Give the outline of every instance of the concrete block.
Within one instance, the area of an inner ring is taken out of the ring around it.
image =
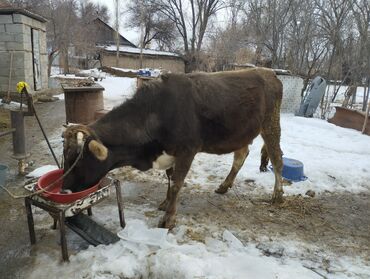
[[[20,51],[24,50],[24,48],[23,43],[15,42],[6,42],[6,46],[8,50],[13,51]]]
[[[26,40],[23,42],[24,50],[26,51],[30,51],[31,53],[32,49],[32,45],[30,40]]]
[[[24,32],[23,33],[27,35],[31,36],[31,27],[26,25],[24,25],[23,28],[24,28]]]
[[[0,76],[0,84],[3,85],[8,85],[9,80],[8,76]]]
[[[23,33],[20,33],[12,35],[14,39],[13,41],[16,42],[23,43],[25,36],[25,34]]]
[[[30,25],[32,25],[32,18],[29,17],[21,14],[13,14],[13,22],[16,23],[20,23]]]
[[[33,18],[32,27],[36,29],[40,29],[42,31],[46,31],[46,24],[35,19],[34,20]]]
[[[13,20],[12,15],[0,15],[0,24],[4,23],[8,24],[6,23],[13,23]]]
[[[46,37],[44,32],[40,32],[40,53],[48,55],[47,54],[47,48]]]
[[[5,24],[0,24],[0,33],[5,32]]]
[[[24,31],[24,26],[26,25],[20,24],[5,24],[5,28],[7,33],[16,34],[23,33]]]
[[[4,42],[0,42],[0,52],[5,51],[6,51],[6,43]]]
[[[13,42],[15,40],[14,35],[15,34],[12,34],[4,32],[0,32],[0,42]]]

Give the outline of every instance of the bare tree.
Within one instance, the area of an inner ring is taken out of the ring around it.
[[[160,12],[161,7],[156,1],[150,0],[140,0],[136,1],[131,1],[128,6],[127,11],[129,15],[129,18],[127,26],[134,28],[143,28],[142,41],[140,43],[143,48],[149,47],[154,40],[158,46],[162,50],[173,50],[173,44],[176,39],[175,27],[173,22],[167,18]]]
[[[271,67],[285,67],[285,52],[286,28],[292,20],[292,16],[295,12],[297,8],[297,5],[293,5],[295,0],[252,0],[245,6],[245,15],[247,19],[245,22],[246,27],[251,35],[249,39],[252,42],[256,45],[256,63],[257,65],[261,63],[261,56],[265,48],[268,52],[271,60]]]
[[[160,6],[160,12],[175,24],[176,28],[182,39],[184,48],[184,56],[186,63],[186,71],[190,72],[198,68],[198,64],[200,51],[202,47],[206,31],[209,24],[209,20],[220,10],[224,8],[224,1],[220,0],[191,0],[187,1],[179,0],[157,0]]]
[[[370,80],[370,58],[369,54],[370,46],[370,4],[368,0],[355,0],[351,8],[359,36],[357,43],[355,45],[355,51],[351,51],[355,57],[351,60],[359,67],[355,68],[354,66],[351,67],[356,69],[357,75],[359,79],[367,79],[367,86],[369,87]],[[368,102],[369,94],[369,88],[368,88],[366,92],[366,82],[365,85],[363,97],[363,103],[362,110],[365,111]]]

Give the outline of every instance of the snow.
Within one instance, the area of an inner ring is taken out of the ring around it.
[[[105,88],[104,93],[104,105],[106,109],[111,109],[116,106],[119,105],[129,98],[132,97],[136,90],[136,82],[137,82],[136,78],[118,77],[108,76],[102,81],[98,82],[101,86]]]
[[[107,246],[90,247],[86,250],[80,252],[76,255],[70,257],[70,264],[60,265],[53,263],[51,259],[46,257],[38,257],[38,261],[42,262],[43,270],[35,269],[28,278],[39,278],[40,274],[58,274],[58,278],[76,278],[72,275],[77,273],[79,278],[156,278],[160,279],[193,278],[211,278],[218,279],[225,278],[229,279],[234,278],[312,278],[320,278],[317,274],[306,268],[296,259],[268,257],[252,244],[243,245],[230,231],[224,230],[222,240],[211,237],[206,238],[205,243],[195,242],[180,244],[177,238],[181,239],[183,231],[187,228],[181,227],[176,234],[169,234],[161,248],[133,242],[122,240],[115,244]],[[131,220],[135,225],[136,232],[144,236],[148,229],[144,222],[137,220]],[[284,244],[288,247],[293,244]]]
[[[175,53],[170,52],[162,51],[147,49],[143,49],[143,54],[151,55],[170,56],[174,56],[179,57],[179,55]],[[119,49],[120,52],[124,52],[131,53],[139,54],[141,53],[141,49],[127,46],[120,46]],[[116,51],[116,46],[114,45],[104,46],[103,48],[108,51]]]
[[[290,114],[282,114],[281,119],[282,132],[281,147],[285,157],[296,159],[304,163],[304,173],[309,179],[284,187],[285,194],[305,194],[309,189],[319,193],[327,191],[334,192],[350,192],[357,193],[370,190],[368,182],[370,178],[370,151],[368,147],[370,142],[369,136],[362,134],[358,131],[339,127],[322,120],[309,118],[297,117]],[[211,191],[216,183],[221,181],[228,174],[233,158],[232,154],[223,155],[219,156],[201,153],[196,156],[188,179],[189,183],[203,186],[193,191]],[[259,192],[271,193],[274,182],[273,172],[259,173],[260,154],[263,143],[262,137],[257,137],[250,149],[250,153],[244,165],[236,178],[236,182],[248,179],[254,180],[257,186],[255,190]],[[210,176],[214,176],[216,181],[207,179]],[[347,175],[350,167],[352,175]]]
[[[243,244],[230,230],[224,230],[220,237],[207,236],[204,243],[195,241],[184,241],[184,233],[190,228],[182,225],[173,232],[167,235],[160,245],[148,245],[127,240],[122,240],[112,245],[92,247],[70,256],[70,262],[66,264],[59,264],[57,259],[40,254],[36,257],[35,268],[28,274],[28,278],[39,278],[46,274],[58,274],[58,278],[135,278],[182,279],[186,278],[237,279],[251,278],[255,279],[276,278],[323,278],[318,273],[325,274],[326,278],[365,278],[370,272],[370,267],[365,265],[360,259],[343,257],[331,262],[331,273],[327,274],[301,254],[305,251],[316,254],[317,248],[293,241],[272,241],[261,238],[263,245],[250,242]],[[127,224],[134,234],[139,234],[143,237],[151,238],[153,236],[144,221],[131,218]],[[265,256],[263,248],[267,248],[271,251],[276,251],[282,256]]]
[[[0,99],[0,108],[2,108],[10,110],[18,110],[20,107],[20,103],[12,101],[8,104],[7,103],[3,103],[1,97]],[[22,106],[23,109],[27,109],[28,106],[27,105],[23,103]],[[25,102],[26,102],[26,100],[22,101]]]
[[[51,171],[58,169],[59,168],[55,165],[45,165],[43,166],[38,168],[34,170],[26,175],[28,177],[32,177],[36,178],[40,177],[45,174]]]
[[[118,232],[118,236],[123,239],[129,241],[139,243],[156,246],[162,246],[165,244],[165,240],[167,236],[168,229],[156,228],[148,228],[144,222],[140,220],[131,220],[127,222],[126,227],[122,231]]]
[[[116,67],[112,67],[113,69],[124,72],[131,72],[135,73],[139,70],[134,69],[120,68]]]
[[[87,78],[85,77],[79,77],[73,74],[54,74],[56,75],[51,75],[50,78],[58,78],[67,79],[80,80],[84,80]]]

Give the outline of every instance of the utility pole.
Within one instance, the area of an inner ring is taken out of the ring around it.
[[[141,31],[140,38],[140,68],[143,68],[143,56],[144,38],[144,23],[145,25],[144,19],[145,15],[144,14],[145,10],[144,12],[145,6],[144,8],[143,2],[142,0],[138,0],[140,1],[140,23],[141,21],[140,28],[140,33]]]
[[[120,44],[119,31],[119,0],[115,0],[115,11],[116,13],[115,18],[116,40],[116,67],[119,67],[119,48]]]
[[[367,57],[367,75],[368,73],[367,80],[367,92],[365,92],[366,90],[366,84],[364,87],[364,96],[363,111],[366,106],[365,118],[362,130],[363,135],[365,133],[369,115],[370,107],[369,97],[370,91],[370,76],[369,72],[370,68],[370,57]],[[370,46],[370,10],[368,13],[368,18],[367,37],[367,45]]]

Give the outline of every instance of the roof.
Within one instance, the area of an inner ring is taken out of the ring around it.
[[[182,57],[178,54],[171,52],[161,51],[149,49],[143,49],[143,54],[146,55],[161,56],[165,56],[176,57],[180,58]],[[123,53],[141,54],[141,49],[135,47],[135,48],[121,45],[119,48],[119,51]],[[106,46],[101,47],[105,50],[109,52],[116,52],[116,46],[114,45],[110,45]]]
[[[98,17],[93,20],[93,22],[94,22],[102,24],[109,29],[114,32],[116,32],[116,30],[108,24],[102,20]],[[123,43],[124,44],[132,47],[136,47],[137,46],[133,44],[133,43],[128,40],[123,36],[119,33],[121,44]],[[109,43],[111,43],[110,41]]]
[[[43,17],[41,16],[24,9],[18,8],[14,8],[9,5],[6,4],[6,2],[0,2],[0,15],[13,14],[22,14],[29,17],[37,20],[44,23],[48,21]]]

